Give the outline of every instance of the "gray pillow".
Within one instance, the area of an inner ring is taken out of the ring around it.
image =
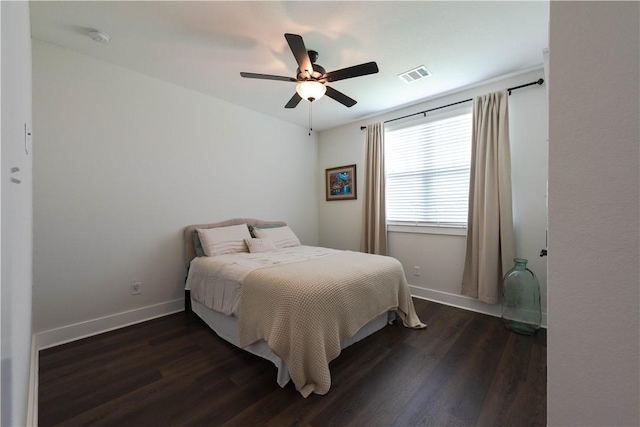
[[[199,237],[197,230],[193,230],[193,241],[195,252],[197,257],[202,257],[206,256]]]

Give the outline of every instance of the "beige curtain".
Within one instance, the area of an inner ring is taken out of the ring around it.
[[[514,249],[514,235],[513,228],[508,110],[508,92],[504,90],[474,98],[473,108],[472,151],[470,175],[469,207],[465,265],[462,283],[462,294],[491,304],[500,303],[502,277],[513,266]]]
[[[387,239],[385,205],[385,181],[384,158],[384,123],[377,123],[367,126],[365,168],[365,175],[363,205],[363,226],[360,251],[367,253],[387,255]]]

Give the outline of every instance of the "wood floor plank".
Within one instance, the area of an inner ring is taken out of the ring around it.
[[[481,316],[487,321],[484,325],[484,337],[478,339],[478,345],[473,348],[471,359],[456,381],[452,382],[453,387],[447,397],[451,402],[449,408],[450,413],[470,425],[475,425],[483,406],[485,397],[494,377],[509,334],[498,319]]]
[[[391,348],[381,345],[375,341],[380,339],[380,335],[376,334],[344,350],[340,356],[330,364],[332,375],[332,386],[330,392],[324,396],[312,395],[305,399],[297,399],[288,407],[270,420],[267,425],[272,427],[309,425],[311,419],[328,406],[334,403],[350,399],[351,384],[358,383],[360,379],[379,368],[391,351]]]
[[[188,425],[197,425],[218,426],[223,424],[250,407],[257,399],[258,401],[278,387],[271,372],[265,372],[252,378],[244,384],[231,386],[218,392],[214,399],[207,401],[203,401],[201,404],[191,407],[189,411],[183,414],[181,421]]]
[[[512,408],[507,415],[504,425],[512,425],[516,423],[523,426],[546,426],[546,380],[547,376],[546,353],[546,344],[543,346],[534,342],[528,366],[524,369],[527,371],[526,380],[521,383],[524,385],[516,390],[516,398]]]
[[[454,344],[433,370],[431,374],[416,392],[401,414],[394,421],[394,425],[425,425],[436,414],[438,419],[452,415],[469,425],[473,425],[484,400],[484,391],[490,384],[490,380],[497,364],[492,362],[498,349],[502,351],[500,337],[505,338],[495,332],[502,328],[497,319],[475,314],[473,319],[468,322]],[[449,412],[446,416],[437,414],[442,411]]]
[[[470,313],[459,310],[453,310],[449,307],[436,311],[438,315],[431,318],[428,329],[415,331],[413,335],[408,338],[403,342],[423,355],[417,367],[402,366],[402,371],[394,372],[392,376],[384,381],[384,387],[377,389],[375,395],[370,395],[367,404],[362,407],[350,425],[359,426],[377,425],[384,426],[391,425],[419,387],[428,380],[434,368],[455,342],[469,320],[473,317]]]
[[[503,353],[495,376],[486,397],[481,414],[478,419],[478,425],[497,425],[499,419],[507,419],[516,399],[516,394],[522,382],[526,380],[533,343],[531,339],[515,334],[509,334],[508,340]]]
[[[195,396],[195,400],[203,394],[196,389],[193,382],[189,380],[173,380],[160,380],[125,394],[64,421],[61,425],[72,427],[89,425],[96,426],[120,426],[131,425],[142,426],[151,425],[155,417],[159,416],[163,422],[154,425],[171,425],[167,422],[172,418],[180,418],[183,411],[188,411],[191,401],[185,406],[184,399],[188,396]],[[47,423],[43,424],[41,419],[40,426],[53,425]]]
[[[444,349],[448,350],[462,332],[469,321],[474,318],[474,313],[445,306],[433,304],[440,308],[436,311],[437,315],[431,318],[424,333],[416,333],[408,337],[404,342],[418,349],[425,354],[430,354],[439,359],[443,354]]]
[[[107,384],[103,383],[96,386],[77,388],[70,392],[62,390],[54,396],[44,395],[39,403],[39,419],[40,425],[55,425],[91,409],[117,398],[122,395],[155,382],[162,378],[158,371],[148,370],[131,372],[124,376],[117,377]]]
[[[417,314],[430,326],[425,330],[413,330],[396,323],[344,350],[330,365],[333,386],[327,395],[302,398],[291,382],[283,389],[276,384],[276,368],[272,363],[243,351],[219,338],[195,316],[179,313],[40,352],[39,425],[44,426],[120,426],[299,426],[304,427],[335,426],[411,426],[524,425],[539,426],[546,425],[546,331],[542,330],[533,337],[524,337],[505,330],[499,319],[422,300],[414,300]]]
[[[402,344],[395,347],[384,362],[384,369],[375,370],[353,385],[346,402],[340,402],[333,414],[331,412],[333,408],[328,408],[315,419],[314,425],[324,418],[329,425],[355,425],[359,426],[378,425],[387,425],[395,417],[396,411],[403,407],[427,375],[430,368],[428,361],[428,357],[409,346]]]
[[[292,384],[288,384],[287,387],[274,389],[260,400],[234,416],[223,424],[224,427],[266,426],[270,420],[279,414],[297,400],[300,395]]]

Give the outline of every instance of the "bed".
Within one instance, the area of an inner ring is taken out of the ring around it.
[[[376,332],[398,317],[407,328],[424,328],[415,312],[402,267],[398,261],[390,257],[301,245],[295,233],[283,221],[266,221],[248,218],[237,218],[218,223],[191,225],[184,228],[185,260],[188,271],[185,287],[185,305],[187,310],[196,314],[221,338],[249,352],[271,361],[277,368],[277,383],[283,388],[291,379],[302,396],[328,393],[331,382],[329,363],[346,347]]]

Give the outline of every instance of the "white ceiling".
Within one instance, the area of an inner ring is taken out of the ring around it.
[[[257,111],[304,127],[308,126],[308,101],[302,101],[295,110],[283,108],[295,91],[295,83],[240,78],[240,71],[295,77],[296,62],[284,38],[284,33],[301,34],[307,48],[320,52],[318,63],[330,71],[375,60],[380,70],[378,74],[335,82],[331,86],[359,102],[350,109],[325,96],[313,104],[313,130],[324,130],[494,78],[542,66],[542,51],[548,44],[549,3],[545,1],[398,2],[322,1],[278,2],[150,1],[135,2],[31,1],[32,38],[45,41]],[[410,84],[403,83],[396,75],[424,64],[434,75]],[[111,36],[110,44],[98,44],[87,36],[90,29],[102,30]]]

